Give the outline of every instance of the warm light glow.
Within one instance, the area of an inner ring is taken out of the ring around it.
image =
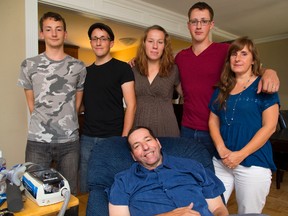
[[[134,44],[137,40],[136,38],[128,37],[124,38],[120,38],[119,41],[122,43],[127,46]]]

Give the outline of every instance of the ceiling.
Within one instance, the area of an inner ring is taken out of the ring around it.
[[[288,0],[249,0],[244,1],[228,0],[205,0],[214,10],[214,16],[215,26],[212,37],[214,41],[218,42],[231,40],[239,36],[248,36],[258,43],[283,39],[288,38]],[[117,22],[108,18],[98,17],[94,15],[83,13],[78,11],[74,11],[53,6],[39,3],[39,18],[44,12],[53,11],[61,13],[66,18],[68,33],[68,38],[67,42],[74,44],[83,48],[90,48],[87,32],[89,26],[95,22],[103,22],[107,24],[113,29],[116,38],[114,47],[111,51],[116,51],[126,49],[130,47],[137,46],[139,39],[143,34],[144,27],[137,26],[125,23]],[[168,10],[181,16],[187,16],[188,9],[197,1],[193,0],[134,0],[144,4],[162,11]],[[125,37],[133,37],[138,39],[133,45],[125,45],[118,40]],[[190,41],[190,38],[180,38],[183,40]],[[123,2],[130,0],[121,0]]]
[[[224,31],[237,36],[242,36],[246,35],[254,39],[259,39],[275,38],[283,36],[288,38],[288,0],[241,0],[243,1],[235,0],[206,0],[205,2],[209,4],[214,9],[214,18],[216,27]],[[187,15],[188,9],[197,1],[189,0],[165,0],[165,4],[163,4],[163,0],[141,0],[178,13]]]

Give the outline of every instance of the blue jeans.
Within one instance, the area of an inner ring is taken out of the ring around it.
[[[69,183],[70,189],[72,194],[75,195],[77,194],[78,167],[79,165],[79,153],[80,145],[78,140],[72,142],[62,143],[46,143],[31,141],[28,140],[27,143],[25,155],[25,161],[34,163],[39,165],[46,169],[50,167],[52,161],[54,161],[56,165],[56,170],[60,172],[66,179]]]
[[[80,190],[83,194],[84,193],[88,192],[87,175],[87,173],[89,158],[93,149],[93,148],[99,141],[107,139],[107,138],[92,137],[84,135],[81,135],[80,142]]]
[[[192,129],[187,127],[181,126],[181,137],[183,137],[191,139],[196,143],[201,144],[207,149],[212,159],[215,154],[217,154],[217,151],[215,147],[212,139],[209,132],[208,131],[196,130]]]

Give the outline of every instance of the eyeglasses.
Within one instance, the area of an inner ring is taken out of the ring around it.
[[[206,19],[199,20],[195,19],[193,20],[189,20],[188,23],[189,23],[193,26],[197,26],[199,22],[202,26],[206,26],[212,21],[210,20],[204,20]]]
[[[91,38],[91,41],[94,42],[98,42],[99,39],[101,43],[104,42],[110,41],[110,39],[111,38],[107,37],[101,36],[103,37],[95,37]]]

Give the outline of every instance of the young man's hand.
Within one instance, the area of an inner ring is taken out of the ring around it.
[[[273,93],[278,92],[280,86],[280,82],[278,76],[277,77],[277,72],[271,69],[266,69],[258,85],[258,88],[257,93],[264,92],[269,93]]]
[[[128,63],[131,67],[131,68],[135,66],[135,58],[132,58]]]

